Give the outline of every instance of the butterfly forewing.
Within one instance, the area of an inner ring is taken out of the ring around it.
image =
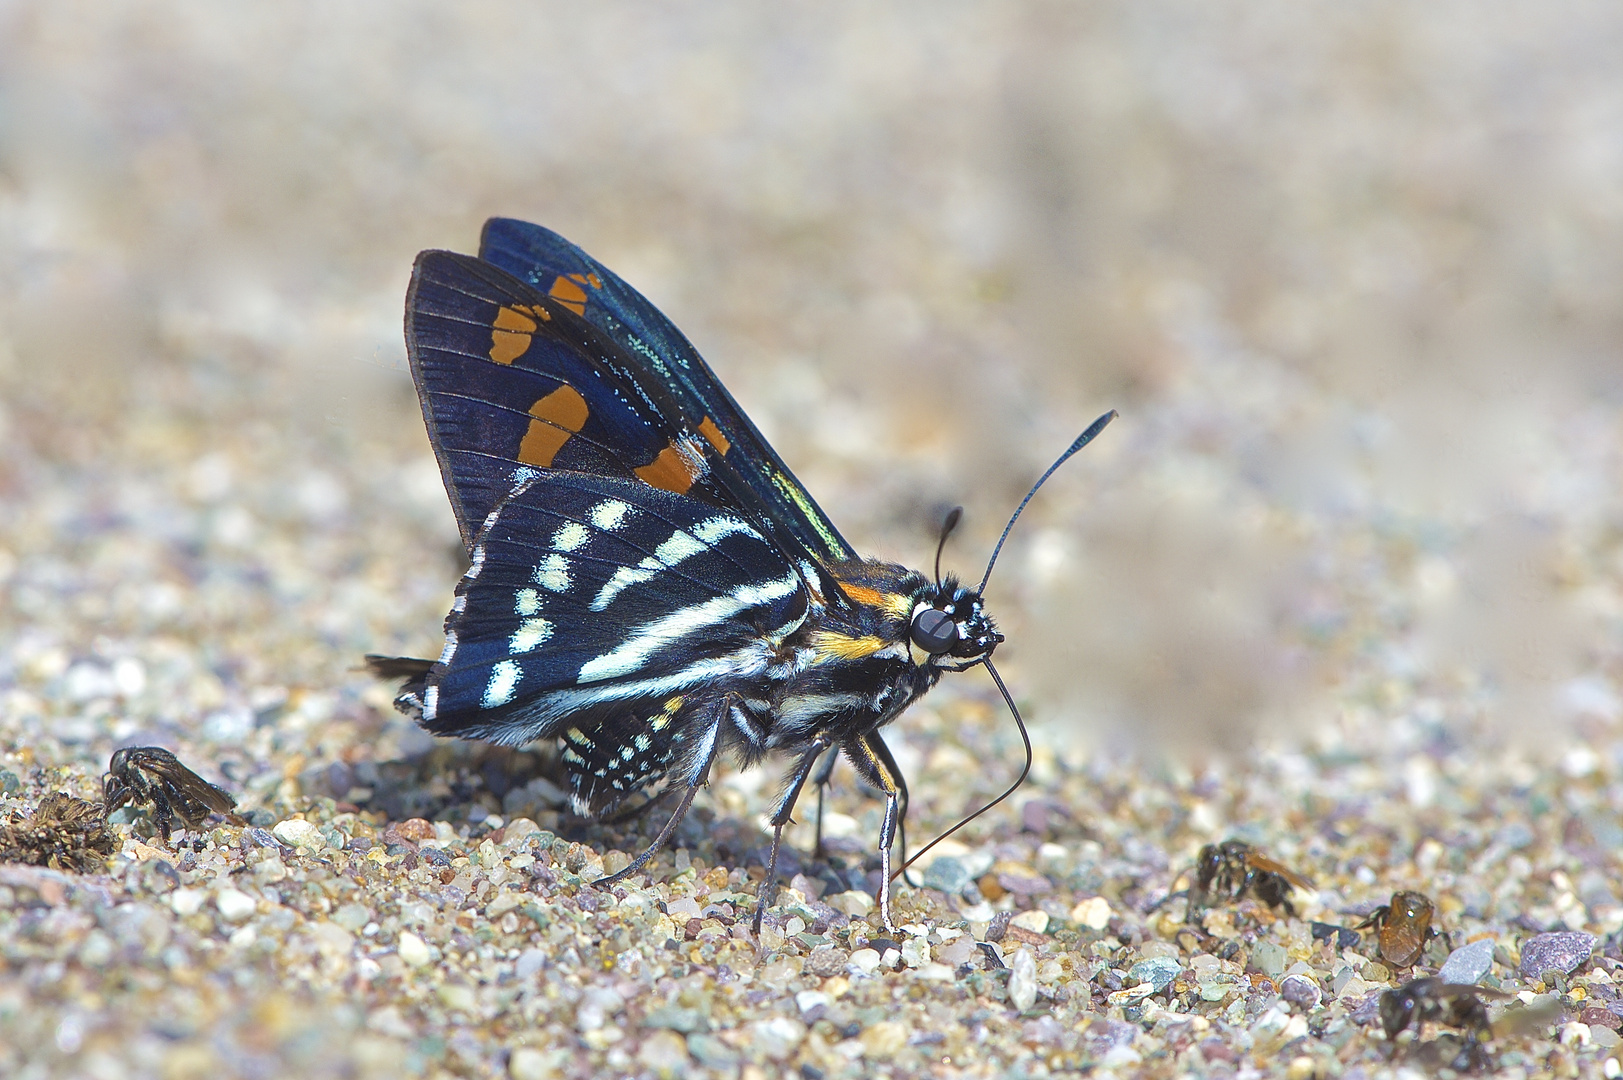
[[[716,377],[685,336],[641,294],[568,240],[545,228],[521,221],[496,218],[487,222],[481,241],[481,258],[508,271],[568,306],[641,361],[637,366],[660,382],[729,467],[717,471],[722,480],[737,488],[735,495],[747,505],[754,505],[767,527],[791,540],[815,559],[849,562],[858,556],[829,521]]]
[[[487,518],[447,623],[447,646],[426,681],[422,720],[431,731],[516,744],[619,717],[635,726],[676,695],[762,673],[782,639],[801,625],[808,612],[808,593],[797,571],[755,525],[738,513],[627,480],[546,469],[529,475]]]
[[[567,306],[479,259],[433,250],[419,256],[407,302],[407,347],[431,437],[467,548],[487,516],[523,473],[552,469],[631,479],[721,505],[737,506],[737,499],[711,476],[707,458],[720,456],[657,383],[638,376],[614,344]]]

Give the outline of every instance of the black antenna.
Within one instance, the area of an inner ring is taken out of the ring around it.
[[[940,564],[942,553],[948,538],[960,522],[963,512],[963,506],[956,506],[946,515],[941,529],[935,561],[935,581],[939,585],[941,581]]]
[[[902,875],[928,851],[969,823],[1009,797],[1022,785],[1029,774],[1033,763],[1033,750],[1029,734],[1013,698],[987,655],[954,670],[961,670],[977,665],[984,666],[993,679],[1016,722],[1025,750],[1025,762],[1020,774],[1003,793],[957,823],[918,850],[893,873],[891,880]],[[976,593],[983,593],[1002,547],[1020,514],[1046,480],[1066,461],[1095,438],[1119,414],[1112,409],[1094,421],[1059,457],[1039,478],[1014,511],[996,545]],[[960,508],[956,508],[949,516],[944,526],[941,544],[945,543],[946,536],[957,523]],[[940,547],[937,549],[937,581],[939,577]]]
[[[985,573],[975,592],[983,594],[995,563],[1008,536],[1021,513],[1047,479],[1072,456],[1094,439],[1118,415],[1115,410],[1111,410],[1094,421],[1054,462],[1035,483],[1011,516],[991,555]]]
[[[1025,749],[1025,763],[1018,777],[1003,793],[957,823],[914,853],[892,876],[891,881],[903,874],[928,851],[967,824],[1008,798],[1021,786],[1029,774],[1033,763],[1033,751],[1032,744],[1020,713],[1003,681],[989,659],[984,658],[977,662],[986,668],[997,686],[1016,721]]]

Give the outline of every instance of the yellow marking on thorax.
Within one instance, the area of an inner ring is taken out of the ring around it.
[[[842,580],[839,584],[847,596],[854,602],[879,609],[894,617],[904,619],[910,617],[913,602],[909,596],[896,593],[888,593],[868,587],[849,583]]]
[[[582,395],[571,386],[565,385],[538,400],[529,408],[531,419],[516,456],[520,462],[541,467],[550,467],[557,454],[572,435],[580,431],[589,416],[589,408]]]
[[[730,442],[712,419],[706,416],[700,424],[698,430],[711,444],[724,457],[730,448]]]
[[[500,307],[492,324],[492,344],[489,354],[491,361],[507,366],[528,351],[533,334],[538,327],[537,319],[544,321],[550,320],[550,314],[541,306],[520,305]]]
[[[871,656],[887,647],[890,642],[873,635],[854,637],[831,631],[817,631],[810,636],[810,644],[820,655],[822,659],[834,658],[848,660],[862,659]]]

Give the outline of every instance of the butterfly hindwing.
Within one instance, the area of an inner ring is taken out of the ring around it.
[[[770,539],[740,513],[624,479],[545,469],[526,475],[486,518],[448,621],[446,650],[426,678],[421,703],[422,723],[436,734],[490,739],[513,746],[577,728],[597,743],[596,727],[612,722],[641,723],[675,696],[764,671],[781,640],[804,622],[811,601],[799,573]]]
[[[659,383],[641,376],[617,345],[565,305],[484,261],[448,252],[428,251],[419,256],[407,302],[408,351],[424,414],[466,546],[471,550],[480,525],[522,472],[554,469],[630,479],[722,505],[738,505],[732,493],[712,476],[708,459],[720,456]]]
[[[493,218],[486,223],[481,242],[481,258],[510,272],[568,306],[617,343],[653,380],[661,383],[730,468],[717,470],[722,481],[741,488],[733,493],[747,505],[756,505],[758,516],[818,560],[849,561],[858,557],[732,398],[685,336],[641,294],[568,240],[545,228],[513,219]]]

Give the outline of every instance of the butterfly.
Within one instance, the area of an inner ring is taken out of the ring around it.
[[[887,800],[880,831],[881,921],[893,928],[891,851],[908,801],[906,782],[879,731],[948,672],[986,664],[1003,637],[984,610],[979,587],[861,557],[832,524],[678,329],[637,291],[569,241],[532,223],[496,218],[485,223],[478,257],[431,249],[418,255],[406,303],[406,343],[422,411],[471,565],[457,587],[438,660],[368,656],[374,673],[405,680],[395,705],[433,734],[519,745],[556,738],[576,811],[599,818],[656,785],[681,794],[674,812],[647,849],[599,886],[636,874],[672,836],[722,754],[750,767],[770,752],[795,759],[770,819],[774,840],[756,911],[757,930],[772,888],[783,829],[813,768],[820,791],[840,755]],[[1100,418],[1048,472],[1099,432],[1115,412]]]

